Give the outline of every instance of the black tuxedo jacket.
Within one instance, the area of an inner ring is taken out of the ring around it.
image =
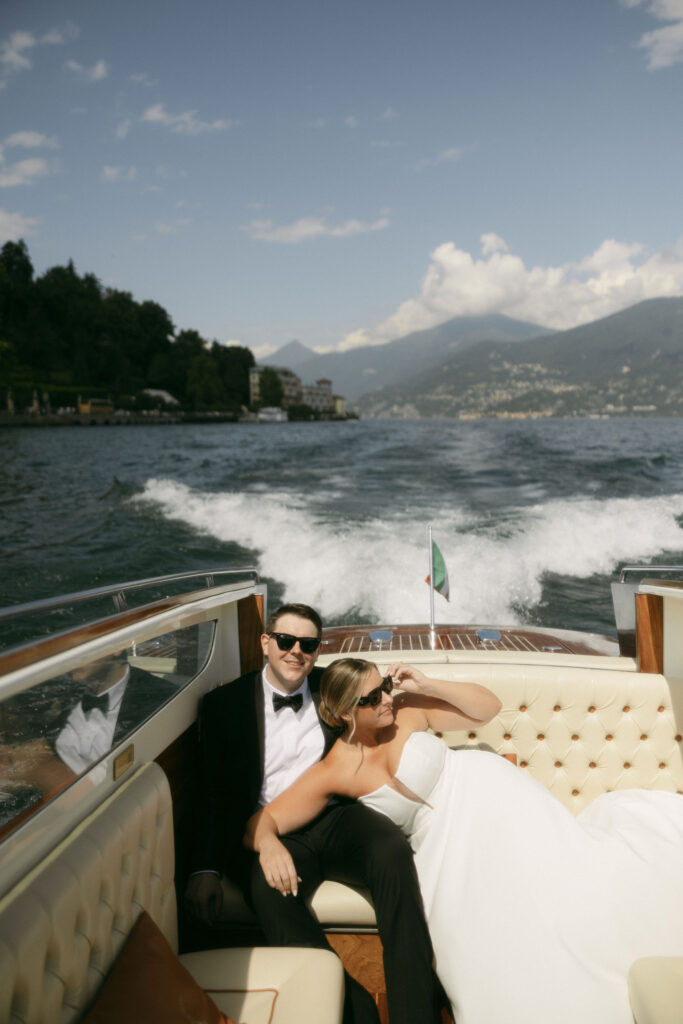
[[[260,670],[245,675],[206,694],[202,700],[199,719],[200,783],[198,798],[198,818],[192,870],[213,870],[225,872],[239,881],[243,880],[247,854],[242,844],[246,823],[256,808],[264,776],[263,675]],[[311,694],[317,709],[320,701],[319,684],[322,670],[314,668],[308,677]],[[324,753],[328,751],[339,734],[320,719],[325,742]]]

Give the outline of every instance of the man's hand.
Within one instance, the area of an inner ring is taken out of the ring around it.
[[[190,913],[207,925],[213,924],[219,917],[222,909],[223,899],[223,892],[220,878],[211,872],[207,871],[193,875],[188,882],[185,894],[185,905]]]
[[[266,880],[270,886],[280,891],[282,895],[287,896],[291,892],[295,897],[298,893],[298,884],[301,880],[297,874],[292,856],[287,849],[276,836],[270,836],[261,842],[259,853],[259,860]]]

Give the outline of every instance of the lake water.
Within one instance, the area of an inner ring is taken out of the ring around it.
[[[435,595],[437,622],[529,623],[614,632],[609,583],[623,563],[683,563],[683,421],[658,419],[531,421],[357,421],[338,423],[0,429],[0,607],[101,585],[178,571],[223,567],[256,567],[269,585],[270,609],[283,600],[302,600],[318,606],[328,624],[347,622],[408,623],[429,619],[427,526],[431,525],[450,574],[451,602]]]

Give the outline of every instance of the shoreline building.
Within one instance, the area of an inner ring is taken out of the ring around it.
[[[270,367],[254,366],[249,371],[250,403],[253,407],[261,402],[261,376],[266,368],[271,370],[277,374],[283,389],[282,409],[297,405],[306,405],[316,413],[345,416],[345,400],[340,396],[332,395],[332,381],[326,378],[321,378],[312,384],[303,384],[298,376],[289,368],[272,366]]]

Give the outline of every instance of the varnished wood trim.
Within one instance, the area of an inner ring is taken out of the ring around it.
[[[663,599],[660,595],[642,594],[635,594],[636,608],[636,646],[638,671],[648,673],[663,673]]]
[[[224,592],[228,594],[232,587],[224,588],[216,587],[194,591],[188,594],[181,594],[150,603],[139,608],[115,614],[57,635],[41,639],[0,656],[0,676],[23,668],[128,626],[139,624],[159,613],[186,606]],[[249,597],[237,602],[250,601]],[[262,598],[258,595],[258,601],[262,602]]]
[[[238,617],[241,673],[244,674],[250,671],[260,670],[263,666],[263,652],[261,647],[260,638],[264,628],[263,621],[263,596],[259,594],[253,594],[238,600]]]

